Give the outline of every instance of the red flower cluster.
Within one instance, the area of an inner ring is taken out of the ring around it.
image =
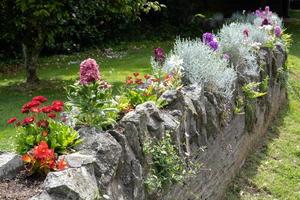
[[[133,74],[134,78],[132,76],[128,76],[125,82],[126,82],[127,85],[131,85],[135,84],[140,85],[144,84],[145,82],[151,79],[152,81],[151,76],[152,75],[146,74],[144,76],[145,81],[144,82],[142,78],[139,78],[140,74],[138,72],[134,72]]]
[[[41,106],[44,102],[48,101],[48,99],[42,96],[35,96],[31,101],[23,105],[21,111],[23,113],[32,113],[33,115],[25,118],[21,121],[18,122],[16,117],[14,117],[8,120],[7,123],[10,124],[17,122],[17,123],[17,125],[21,124],[24,125],[28,125],[34,123],[35,120],[39,118],[38,114],[41,113],[43,113],[48,117],[53,119],[57,117],[56,113],[59,112],[63,111],[64,102],[57,100],[53,101],[51,105],[49,105],[41,107]]]
[[[49,149],[47,142],[43,141],[41,141],[39,145],[34,147],[33,149],[26,154],[22,156],[22,159],[28,171],[32,173],[35,172],[32,170],[40,170],[45,173],[46,173],[52,170],[58,171],[63,170],[68,167],[67,162],[63,159],[57,161],[55,154],[53,149]]]

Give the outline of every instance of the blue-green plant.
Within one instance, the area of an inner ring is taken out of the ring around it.
[[[202,43],[199,39],[194,40],[184,39],[177,39],[174,46],[173,54],[179,57],[182,61],[183,81],[189,83],[197,83],[202,84],[208,89],[221,94],[228,98],[232,97],[234,83],[236,79],[236,73],[233,69],[228,67],[229,64],[227,60],[221,58],[219,55],[206,45]]]

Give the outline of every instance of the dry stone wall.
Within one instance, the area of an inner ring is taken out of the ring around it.
[[[246,113],[233,113],[234,98],[228,102],[218,95],[205,91],[201,85],[188,85],[177,91],[167,91],[162,96],[170,103],[165,109],[158,109],[154,103],[148,102],[137,106],[135,110],[125,115],[114,129],[104,132],[98,131],[94,128],[84,127],[78,130],[84,141],[76,153],[64,156],[71,168],[60,172],[53,172],[49,173],[44,183],[44,191],[31,199],[96,199],[129,200],[164,199],[171,200],[222,199],[226,188],[244,162],[249,153],[261,140],[271,122],[276,116],[282,105],[286,102],[287,96],[286,90],[282,85],[279,76],[279,72],[283,71],[286,59],[286,53],[281,46],[276,46],[275,50],[261,49],[258,55],[258,61],[265,69],[254,77],[249,78],[254,81],[262,81],[262,73],[266,73],[270,77],[270,81],[267,95],[255,100],[254,121],[250,126],[251,130],[246,128]],[[170,187],[161,194],[151,195],[147,192],[144,182],[149,171],[149,163],[143,152],[143,146],[148,138],[161,139],[167,131],[171,132],[173,141],[179,149],[179,154],[184,158],[201,164],[195,175],[186,177],[183,181]],[[241,75],[236,84],[235,97],[242,94],[241,87],[245,80]]]

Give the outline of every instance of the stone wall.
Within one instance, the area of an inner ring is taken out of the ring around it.
[[[259,143],[270,124],[287,98],[286,90],[282,85],[279,78],[279,71],[282,71],[286,60],[286,54],[281,46],[276,46],[275,50],[261,49],[258,56],[258,62],[265,68],[255,76],[248,78],[254,81],[262,81],[262,73],[266,73],[271,77],[267,96],[256,99],[254,114],[255,118],[254,123],[250,124],[251,132],[246,129],[245,113],[237,114],[233,112],[234,97],[229,103],[217,95],[206,91],[199,85],[188,85],[177,91],[168,91],[162,95],[169,103],[168,107],[160,110],[151,101],[138,106],[135,110],[125,115],[114,129],[102,133],[93,128],[84,127],[78,130],[83,140],[82,146],[78,147],[78,152],[64,156],[71,167],[65,171],[49,173],[44,183],[44,191],[32,199],[101,199],[124,200],[165,199],[171,200],[222,199],[226,188],[245,160],[250,151]],[[148,195],[144,182],[149,170],[148,161],[143,152],[143,145],[148,138],[161,139],[166,131],[171,131],[173,142],[177,145],[181,157],[196,162],[201,163],[201,167],[194,176],[189,176],[182,182],[171,187],[162,194]],[[242,83],[246,80],[241,75],[236,83],[235,96],[242,94],[241,89]]]

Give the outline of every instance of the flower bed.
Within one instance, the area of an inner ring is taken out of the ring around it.
[[[98,64],[92,59],[84,60],[80,66],[80,80],[67,89],[69,100],[66,104],[63,122],[57,121],[64,104],[55,100],[51,105],[41,107],[47,98],[37,97],[22,107],[22,113],[29,113],[25,119],[17,123],[17,129],[20,133],[18,143],[18,152],[23,154],[23,159],[30,174],[37,172],[48,174],[43,186],[43,192],[32,199],[101,199],[193,199],[198,198],[217,199],[221,197],[227,184],[240,166],[251,148],[264,132],[286,98],[285,82],[286,78],[286,52],[289,45],[289,36],[283,33],[282,21],[268,7],[253,14],[235,16],[235,22],[224,26],[217,34],[205,33],[201,40],[177,39],[173,50],[167,56],[161,48],[155,49],[154,56],[151,60],[154,73],[142,75],[137,72],[127,77],[119,95],[112,95],[112,86],[101,78]],[[16,123],[16,119],[12,118],[7,123]],[[74,131],[71,127],[77,128],[78,132]]]

